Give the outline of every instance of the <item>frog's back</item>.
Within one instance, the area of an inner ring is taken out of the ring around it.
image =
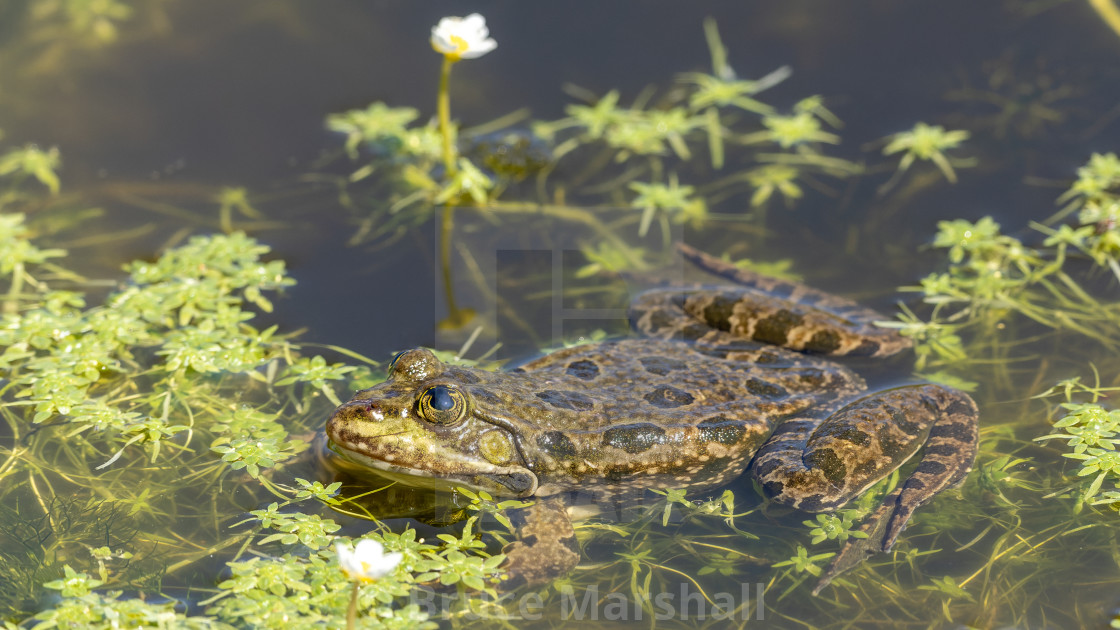
[[[608,486],[612,491],[650,487],[700,488],[723,484],[739,475],[778,422],[807,408],[820,406],[824,399],[846,395],[863,388],[859,376],[831,364],[825,365],[770,348],[744,346],[735,351],[704,349],[675,341],[637,339],[585,345],[558,351],[522,366],[509,375],[532,387],[519,397],[536,399],[520,406],[520,419],[534,427],[521,443],[541,480],[540,495],[593,486]],[[517,401],[497,398],[488,401],[499,408],[513,407]],[[494,392],[478,392],[477,400]]]

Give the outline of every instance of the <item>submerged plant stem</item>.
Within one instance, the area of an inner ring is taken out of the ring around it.
[[[441,217],[439,238],[440,260],[440,266],[445,296],[447,302],[448,316],[444,323],[451,328],[458,328],[470,320],[472,314],[471,310],[460,310],[455,301],[453,285],[451,261],[451,237],[454,227],[453,215],[455,207],[448,203],[444,207]]]

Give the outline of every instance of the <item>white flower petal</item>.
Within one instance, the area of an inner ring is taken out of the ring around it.
[[[367,558],[374,557],[380,558],[384,552],[383,546],[377,541],[370,539],[362,539],[357,544],[355,548],[355,555],[364,561],[369,562]]]
[[[335,545],[340,567],[350,579],[366,581],[382,577],[389,573],[401,562],[403,555],[398,552],[385,554],[383,546],[375,540],[367,539],[361,539],[353,548],[338,541]]]
[[[485,54],[496,48],[497,42],[489,37],[489,31],[486,26],[484,17],[477,13],[473,13],[464,18],[456,17],[443,17],[436,26],[432,28],[430,42],[434,49],[454,61],[463,58],[476,58]]]
[[[374,578],[382,577],[392,571],[401,561],[403,557],[401,553],[396,552],[383,555],[375,561],[368,564],[366,571],[367,577]]]
[[[492,39],[486,39],[473,46],[466,51],[460,54],[460,57],[466,59],[477,58],[493,50],[497,47],[496,41]]]

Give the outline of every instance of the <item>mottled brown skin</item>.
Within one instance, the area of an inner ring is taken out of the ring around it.
[[[701,267],[735,282],[740,286],[657,290],[640,295],[631,306],[631,322],[646,338],[589,344],[557,351],[506,373],[443,365],[428,349],[414,349],[397,355],[386,382],[361,392],[334,412],[326,427],[333,449],[353,461],[376,468],[519,497],[560,495],[573,489],[614,494],[645,488],[672,487],[699,491],[723,484],[749,470],[770,499],[811,512],[837,509],[923,450],[920,465],[866,526],[875,539],[844,550],[824,582],[873,551],[889,549],[916,508],[940,491],[963,480],[976,453],[978,411],[972,400],[962,392],[927,383],[867,394],[861,377],[820,354],[886,356],[910,346],[908,340],[872,324],[881,315],[820,291],[746,272],[684,246],[681,253]],[[576,566],[570,526],[558,524],[556,506],[550,502],[525,521],[505,567],[519,581],[536,584]]]

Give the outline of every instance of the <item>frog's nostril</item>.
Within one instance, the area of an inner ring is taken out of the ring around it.
[[[384,411],[379,402],[370,400],[372,401],[364,401],[359,407],[366,417],[372,420],[384,420]]]

